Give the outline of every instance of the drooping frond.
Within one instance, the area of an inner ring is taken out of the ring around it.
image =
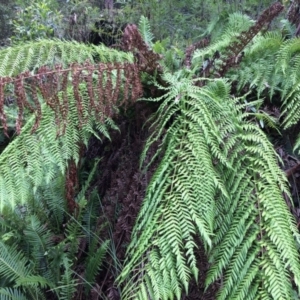
[[[293,219],[281,194],[288,193],[283,173],[279,170],[272,146],[258,127],[248,124],[237,115],[239,125],[235,133],[224,137],[224,151],[231,166],[230,170],[221,164],[217,165],[227,190],[231,193],[229,202],[221,193],[217,199],[216,204],[215,235],[213,242],[214,246],[209,256],[212,266],[208,273],[207,285],[220,278],[224,280],[217,299],[292,299],[293,289],[290,280],[291,272],[299,288],[300,269],[295,239],[299,236]]]
[[[121,62],[125,61],[130,62],[134,61],[131,53],[126,53],[105,47],[104,45],[96,46],[91,46],[73,41],[49,40],[41,40],[5,48],[0,50],[0,76],[15,76],[26,71],[35,71],[42,66],[52,67],[59,64],[65,68],[72,63],[77,63],[82,64],[88,60],[92,63],[95,62],[95,58],[103,63],[114,62]]]
[[[25,278],[30,275],[31,275],[31,270],[30,266],[27,265],[27,260],[22,252],[18,251],[17,251],[16,247],[11,247],[5,244],[1,241],[0,242],[0,248],[1,252],[0,263],[0,272],[1,278],[5,278],[12,282],[16,280],[21,278]]]
[[[73,64],[67,68],[57,65],[52,69],[46,66],[40,67],[34,75],[28,71],[19,74],[15,77],[0,77],[0,118],[4,131],[7,135],[7,118],[13,119],[16,112],[16,132],[20,133],[22,127],[22,134],[11,143],[1,155],[0,160],[1,169],[0,174],[0,185],[1,189],[0,202],[0,212],[6,203],[14,207],[18,203],[25,203],[32,193],[44,182],[50,182],[60,171],[63,175],[70,159],[77,163],[79,159],[79,147],[83,142],[86,146],[91,133],[99,137],[99,132],[108,138],[108,128],[116,128],[111,118],[118,113],[119,107],[124,107],[138,98],[141,93],[141,85],[137,68],[134,64],[121,62],[93,64],[87,62],[83,64]],[[116,57],[112,51],[110,59],[113,62]],[[10,104],[6,100],[7,96],[11,99]],[[24,118],[27,123],[23,128]]]
[[[298,236],[295,225],[282,197],[282,192],[288,193],[284,176],[278,167],[272,146],[258,127],[248,124],[229,95],[230,86],[220,79],[202,88],[195,87],[189,80],[165,75],[165,80],[170,83],[169,91],[165,96],[156,116],[155,130],[149,141],[148,145],[158,139],[162,140],[163,157],[149,185],[128,249],[128,258],[119,280],[128,282],[123,294],[123,299],[180,299],[183,290],[187,291],[191,277],[198,278],[199,271],[196,266],[197,245],[194,239],[196,234],[200,238],[206,249],[211,265],[207,279],[207,285],[221,279],[223,283],[218,294],[218,299],[291,299],[292,287],[290,280],[290,272],[299,288],[300,284],[300,267],[294,237]],[[162,129],[167,123],[172,123],[166,132]]]
[[[95,64],[86,63],[82,65],[73,64],[71,67],[63,69],[59,64],[55,69],[50,69],[44,66],[39,69],[36,75],[31,75],[28,71],[20,74],[16,77],[0,77],[0,117],[5,134],[7,134],[7,113],[9,110],[5,100],[8,94],[12,101],[16,106],[17,112],[16,129],[19,135],[25,110],[36,115],[36,121],[32,130],[35,131],[42,117],[41,107],[41,103],[46,102],[49,107],[55,112],[57,126],[59,131],[63,122],[62,131],[64,133],[66,127],[69,107],[68,98],[68,87],[72,86],[80,126],[87,121],[90,113],[99,121],[103,122],[105,116],[107,119],[112,117],[116,108],[120,105],[127,103],[129,99],[137,99],[141,93],[141,86],[138,74],[138,70],[134,64],[123,64],[119,63],[109,64]],[[89,97],[89,100],[83,103],[82,98]],[[85,93],[81,90],[85,88]],[[121,89],[123,93],[121,96]]]
[[[136,99],[138,95],[134,92],[139,85],[137,79],[131,82],[127,80],[133,75],[137,78],[137,73],[125,71],[124,78],[121,71],[111,69],[103,72],[101,68],[111,68],[104,65],[95,66],[95,71],[100,77],[99,81],[93,82],[93,70],[85,72],[74,67],[73,80],[73,86],[48,96],[49,90],[42,83],[41,88],[42,99],[48,100],[47,105],[36,102],[38,109],[37,121],[34,115],[30,117],[22,130],[22,134],[9,144],[1,155],[0,160],[1,169],[0,174],[0,185],[1,189],[0,202],[0,211],[6,203],[13,206],[17,203],[25,203],[34,189],[41,185],[42,181],[49,182],[60,172],[64,173],[70,158],[78,163],[79,155],[79,146],[81,142],[87,144],[89,136],[93,134],[98,135],[96,130],[108,137],[107,127],[114,127],[111,117],[115,114],[117,108],[122,102]],[[30,102],[24,85],[19,88],[22,92],[24,102]],[[63,126],[63,135],[58,137],[59,126]],[[35,134],[30,131],[33,127],[37,128]],[[22,117],[19,110],[19,121]],[[20,105],[21,113],[24,107]],[[57,85],[58,81],[51,81]],[[37,97],[40,94],[31,94]],[[126,78],[125,84],[121,82]],[[21,124],[16,128],[20,130]],[[105,84],[103,89],[101,82]],[[18,102],[22,101],[19,97]]]

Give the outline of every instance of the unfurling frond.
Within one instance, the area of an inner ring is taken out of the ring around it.
[[[132,278],[127,285],[123,295],[124,299],[180,299],[183,291],[187,291],[191,277],[198,278],[199,271],[196,265],[197,246],[194,236],[199,236],[207,251],[211,265],[207,279],[207,286],[221,278],[223,282],[217,299],[253,299],[261,296],[276,299],[291,299],[292,287],[290,280],[290,273],[300,287],[300,267],[294,238],[298,233],[282,196],[282,192],[288,193],[284,176],[277,165],[276,157],[271,145],[259,128],[246,122],[229,95],[230,86],[220,79],[202,88],[197,88],[188,80],[165,75],[165,80],[170,83],[170,88],[157,112],[155,125],[157,129],[149,139],[149,144],[158,139],[162,140],[163,158],[148,187],[146,196],[134,229],[131,243],[128,248],[128,260],[119,278],[121,282]],[[160,130],[173,119],[166,133]]]

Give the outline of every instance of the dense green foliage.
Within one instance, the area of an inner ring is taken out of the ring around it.
[[[48,37],[54,33],[47,27],[33,27],[29,36],[24,36],[20,28],[29,16],[15,21],[15,41],[23,41],[0,51],[0,118],[3,130],[0,140],[4,145],[0,155],[0,299],[139,299],[143,300],[180,299],[298,299],[300,292],[299,232],[292,211],[294,195],[289,188],[287,175],[297,171],[298,166],[284,172],[281,168],[285,157],[292,154],[297,161],[299,146],[299,88],[300,40],[295,35],[295,27],[284,18],[284,28],[261,31],[245,43],[244,37],[252,34],[255,20],[241,13],[233,13],[241,4],[255,16],[259,12],[261,3],[233,1],[231,7],[227,2],[137,1],[132,3],[124,3],[117,15],[120,20],[131,12],[142,12],[145,16],[136,21],[140,34],[130,25],[125,29],[120,50],[57,39],[32,41],[37,36]],[[243,40],[244,50],[228,61],[228,48]],[[183,45],[199,40],[201,36],[207,36],[203,42],[184,51]],[[197,20],[207,13],[214,18],[207,26]],[[140,171],[131,157],[140,155]],[[119,150],[114,148],[114,138],[121,140]],[[84,7],[75,1],[72,6],[80,11]],[[221,73],[225,61],[229,65],[228,72]],[[136,104],[141,82],[143,95]],[[214,16],[220,9],[225,11],[217,20]],[[49,9],[45,6],[36,5],[40,12]],[[199,26],[192,32],[187,24]],[[122,151],[129,148],[128,159]],[[290,142],[288,146],[283,142],[287,136]],[[196,287],[196,293],[192,294],[192,287]],[[138,152],[140,142],[143,150]]]

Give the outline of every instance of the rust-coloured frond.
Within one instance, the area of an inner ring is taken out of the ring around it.
[[[192,57],[195,51],[195,50],[200,49],[205,47],[209,45],[210,39],[207,37],[206,37],[195,43],[191,45],[186,49],[185,53],[184,66],[187,66],[185,67],[190,68],[191,66]]]
[[[32,129],[33,133],[38,127],[42,116],[41,107],[42,100],[54,111],[58,135],[63,134],[66,130],[69,105],[70,87],[72,87],[73,93],[73,97],[75,101],[78,115],[78,125],[82,126],[92,114],[98,121],[103,122],[105,117],[113,117],[117,107],[121,105],[125,106],[130,102],[135,101],[142,93],[142,87],[139,76],[139,70],[135,64],[124,63],[91,64],[87,61],[84,65],[74,64],[65,70],[59,64],[53,69],[44,66],[39,69],[35,75],[28,72],[21,73],[15,77],[0,77],[0,119],[5,133],[7,136],[7,123],[5,111],[5,98],[6,94],[5,90],[8,85],[13,86],[13,97],[16,101],[18,116],[16,122],[16,130],[18,134],[20,133],[25,110],[35,114],[36,120]],[[84,102],[83,97],[88,97],[89,101]]]
[[[8,80],[10,79],[6,78],[0,77],[0,119],[3,127],[4,133],[8,138],[8,131],[6,115],[4,109],[5,99],[4,92],[4,88]]]
[[[243,32],[238,36],[236,41],[232,43],[230,47],[227,50],[227,52],[222,64],[216,68],[215,73],[216,76],[221,77],[226,73],[228,69],[232,67],[237,65],[241,60],[242,56],[241,55],[242,51],[246,46],[255,36],[259,32],[266,26],[268,26],[273,19],[285,8],[280,2],[276,2],[270,6],[270,7],[263,11],[254,25],[250,27],[248,31]]]
[[[300,7],[300,1],[298,0],[293,0],[295,1],[291,1],[287,14],[287,17],[290,22],[295,25],[298,26],[300,21],[299,11]]]
[[[75,199],[76,192],[78,191],[78,183],[77,166],[76,164],[73,160],[69,162],[68,167],[66,174],[65,189],[66,193],[65,198],[66,196],[68,212],[71,214],[74,212],[77,207],[77,204],[74,199]]]
[[[125,51],[130,51],[134,53],[139,70],[152,74],[157,70],[160,72],[161,68],[158,62],[160,58],[159,54],[157,54],[150,50],[140,34],[136,25],[134,24],[129,24],[125,27],[123,36],[121,42],[121,49]]]

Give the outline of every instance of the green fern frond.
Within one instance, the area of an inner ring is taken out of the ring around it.
[[[0,261],[0,274],[2,278],[6,278],[10,281],[13,282],[18,279],[20,278],[24,278],[30,275],[31,273],[31,269],[27,264],[27,260],[22,252],[18,251],[15,246],[12,247],[7,245],[0,241],[0,254],[1,252]]]
[[[128,251],[132,257],[125,266],[120,278],[124,280],[130,274],[130,270],[139,269],[138,274],[143,277],[137,284],[136,289],[134,284],[124,291],[123,299],[142,298],[143,289],[152,290],[152,299],[172,299],[175,295],[178,299],[183,290],[187,291],[191,275],[197,279],[198,275],[195,253],[197,248],[193,237],[196,233],[201,238],[208,249],[212,246],[214,211],[214,198],[217,191],[221,190],[226,194],[210,158],[210,148],[207,143],[208,140],[213,150],[220,143],[217,130],[208,130],[209,126],[214,129],[215,125],[204,104],[197,100],[196,93],[200,91],[188,81],[177,82],[169,76],[167,80],[175,82],[162,105],[178,106],[178,115],[168,131],[164,140],[166,147],[163,158],[148,187],[147,194],[140,212]],[[161,110],[158,114],[158,120],[163,124],[170,118]],[[210,92],[206,90],[200,90],[201,95],[206,99],[207,103],[212,101]],[[221,113],[222,105],[213,103],[214,108]],[[158,130],[156,138],[150,140],[154,140],[162,134]],[[202,182],[206,182],[206,188],[202,188]],[[202,156],[202,162],[198,163],[198,158]],[[145,267],[138,266],[142,262]],[[192,101],[187,103],[190,96]],[[211,174],[210,178],[205,174]],[[131,292],[136,290],[136,294]]]
[[[20,278],[16,280],[16,287],[21,287],[26,289],[26,287],[37,287],[46,288],[50,286],[51,286],[51,284],[45,277],[34,275],[28,275],[30,276]]]
[[[96,275],[100,270],[103,263],[103,260],[107,252],[107,250],[109,246],[110,241],[108,240],[99,245],[101,246],[95,251],[97,252],[90,252],[87,258],[86,264],[85,267],[85,278],[86,282],[85,287],[85,291],[86,295],[88,295],[91,289],[94,284]]]
[[[42,224],[36,215],[31,215],[26,218],[25,223],[26,221],[27,225],[24,231],[25,239],[28,245],[27,252],[27,257],[31,257],[35,264],[35,270],[42,273],[46,271],[48,267],[47,256],[47,252],[53,244],[53,234],[48,230],[46,226]]]
[[[151,48],[152,48],[152,42],[154,38],[153,33],[152,35],[150,23],[147,17],[141,16],[139,23],[139,24],[138,28],[141,35],[146,44]]]
[[[74,294],[76,290],[77,283],[73,276],[74,273],[72,269],[72,262],[65,256],[63,259],[63,264],[64,272],[58,286],[53,289],[52,290],[56,292],[58,295],[60,300],[69,300],[73,299]]]
[[[0,288],[0,296],[1,300],[28,300],[28,299],[19,289],[9,288]]]
[[[196,50],[193,57],[193,66],[201,66],[203,62],[206,58],[212,58],[214,54],[218,51],[222,54],[222,51],[226,50],[226,49],[235,39],[241,32],[246,31],[250,28],[250,26],[254,24],[254,21],[247,16],[240,13],[235,13],[229,15],[225,22],[224,26],[220,26],[221,30],[216,30],[217,34],[212,34],[212,39],[210,45],[202,49]]]
[[[56,139],[55,118],[53,113],[46,105],[43,110],[43,118],[40,127],[35,135],[30,135],[30,129],[34,121],[34,116],[31,118],[23,129],[23,133],[19,136],[11,143],[7,147],[1,155],[0,160],[1,167],[0,180],[1,187],[0,204],[0,210],[2,210],[5,204],[13,207],[18,203],[24,204],[30,199],[35,188],[41,185],[43,180],[49,183],[59,171],[63,173],[66,167],[68,157],[76,156],[78,160],[78,147],[75,143],[79,141],[79,137],[78,130],[72,126],[73,133],[68,125],[67,135],[62,139],[67,140],[72,138],[72,142],[68,144],[65,143],[63,149],[61,149],[61,143],[60,139]]]
[[[67,210],[65,198],[65,176],[61,173],[57,172],[55,177],[51,180],[51,184],[43,183],[37,188],[32,201],[27,202],[28,211],[38,213],[39,218],[40,222],[48,224],[52,232],[56,232],[63,222],[65,214]]]
[[[282,92],[281,94],[283,105],[282,115],[284,116],[283,124],[285,129],[290,127],[295,124],[300,120],[299,104],[300,92],[300,77],[299,73],[300,61],[300,46],[299,39],[295,38],[285,42],[282,46],[278,54],[277,61],[277,73],[281,72],[284,79],[282,83]]]
[[[299,95],[300,77],[299,73],[300,61],[300,54],[299,56],[300,46],[299,39],[296,38],[284,41],[281,32],[270,32],[255,38],[250,46],[245,50],[245,55],[239,68],[230,71],[226,76],[237,83],[238,90],[241,91],[246,87],[257,91],[258,97],[264,93],[272,99],[279,94],[282,102],[282,110],[281,114],[283,118],[283,126],[285,130],[298,122],[300,118],[299,107]]]
[[[35,300],[40,299],[44,299],[43,293],[41,291],[40,287],[45,287],[51,285],[46,279],[40,276],[34,275],[33,270],[31,266],[29,266],[27,257],[25,256],[23,252],[17,249],[16,245],[12,246],[7,245],[0,241],[0,275],[2,280],[6,280],[11,283],[15,287],[22,287],[22,289],[30,298]],[[9,290],[1,290],[5,294]],[[13,293],[18,293],[15,289]],[[23,295],[19,294],[21,296]]]
[[[181,297],[183,290],[187,291],[191,276],[197,279],[199,271],[196,266],[196,252],[195,235],[199,236],[206,249],[211,266],[206,281],[207,286],[221,278],[223,283],[216,299],[291,299],[293,286],[290,281],[291,273],[298,288],[300,283],[300,266],[294,238],[299,238],[295,223],[286,206],[282,193],[289,194],[284,175],[277,165],[277,159],[272,147],[262,131],[258,127],[247,122],[230,97],[230,86],[222,80],[217,80],[202,88],[194,87],[188,80],[169,75],[164,79],[172,84],[158,112],[156,135],[151,136],[147,147],[160,136],[163,142],[163,157],[150,183],[132,235],[132,240],[127,251],[129,257],[118,280],[129,282],[123,292],[123,299],[144,299],[145,295],[150,295],[151,299],[172,299]],[[173,118],[170,126],[165,134],[160,128]],[[164,111],[177,105],[176,113],[169,115]]]
[[[60,64],[65,68],[73,63],[83,63],[88,60],[92,63],[95,63],[95,58],[99,61],[104,63],[113,62],[133,62],[133,55],[130,53],[126,53],[105,47],[104,45],[96,46],[91,46],[73,41],[63,41],[53,39],[55,40],[43,40],[27,42],[23,44],[6,48],[0,50],[0,76],[14,76],[25,71],[35,71],[40,67],[46,65],[50,67]]]
[[[243,90],[243,88],[248,87],[257,91],[258,97],[265,91],[268,91],[272,98],[276,91],[277,93],[283,78],[276,71],[276,64],[274,64],[274,60],[283,42],[282,35],[278,32],[269,32],[263,35],[259,35],[255,37],[250,45],[245,49],[244,56],[238,69],[231,70],[226,76],[237,83],[238,90]]]

